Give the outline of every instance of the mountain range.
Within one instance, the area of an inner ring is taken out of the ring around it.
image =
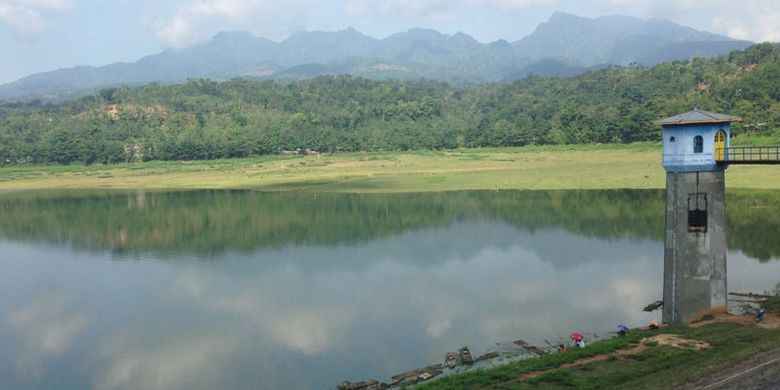
[[[464,33],[449,35],[432,30],[416,28],[381,39],[375,39],[350,28],[335,32],[298,32],[279,43],[244,32],[222,32],[206,42],[179,49],[169,49],[131,63],[117,63],[99,67],[80,66],[30,75],[14,82],[0,85],[0,98],[9,99],[77,94],[108,86],[145,84],[150,82],[173,83],[192,78],[207,78],[222,80],[237,78],[285,80],[307,78],[330,74],[348,74],[375,79],[407,79],[430,78],[456,83],[491,82],[509,82],[531,74],[559,76],[575,75],[591,69],[612,65],[644,64],[649,66],[661,62],[698,56],[711,57],[742,49],[753,43],[697,30],[660,19],[643,19],[626,16],[606,16],[592,19],[556,12],[530,35],[516,42],[501,40],[484,44]]]

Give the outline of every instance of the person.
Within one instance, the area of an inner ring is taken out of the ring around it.
[[[649,329],[654,330],[656,330],[660,328],[660,327],[657,321],[656,320],[652,320],[650,325],[649,328]]]
[[[579,348],[585,348],[586,346],[586,342],[585,344],[584,338],[582,338],[578,340],[577,339],[576,343]]]
[[[565,352],[566,349],[565,348],[564,344],[559,344],[558,349],[559,352]]]
[[[620,337],[625,337],[629,330],[630,329],[626,326],[621,324],[622,325],[618,325],[618,330],[617,332]]]
[[[764,319],[765,313],[765,309],[763,308],[759,308],[757,312],[756,318],[755,321],[756,323],[760,322]]]

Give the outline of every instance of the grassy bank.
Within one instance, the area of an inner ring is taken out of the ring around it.
[[[495,368],[448,377],[414,388],[423,390],[440,389],[523,389],[527,388],[542,389],[600,389],[623,388],[640,389],[677,388],[718,373],[761,352],[773,350],[780,347],[780,331],[733,323],[715,323],[698,328],[688,327],[678,327],[663,329],[657,333],[648,331],[632,333],[627,337],[596,342],[581,350],[574,350],[522,361]],[[642,339],[668,333],[682,336],[691,343],[680,346],[672,346]],[[693,348],[693,342],[705,342],[710,346],[703,349]]]
[[[664,172],[660,163],[660,144],[651,143],[628,145],[605,145],[559,146],[441,151],[341,154],[318,157],[296,157],[273,156],[259,158],[182,162],[153,162],[111,165],[25,166],[9,166],[0,168],[0,191],[51,189],[196,189],[243,188],[267,191],[284,191],[293,190],[335,192],[407,192],[498,189],[567,189],[664,188]],[[730,188],[751,188],[780,189],[776,168],[764,166],[730,167],[727,183]]]

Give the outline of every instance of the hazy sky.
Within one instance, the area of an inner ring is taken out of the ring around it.
[[[119,61],[133,61],[166,48],[182,46],[209,38],[218,31],[247,30],[274,40],[280,40],[299,30],[338,30],[351,26],[369,35],[379,38],[414,27],[434,28],[445,33],[465,32],[484,42],[502,39],[513,41],[525,36],[557,10],[592,17],[614,14],[666,18],[681,24],[738,38],[756,41],[780,41],[780,0],[440,0],[112,0],[0,0],[0,83],[14,80],[28,74],[74,65],[102,65]]]

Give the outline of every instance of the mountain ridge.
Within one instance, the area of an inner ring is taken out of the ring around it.
[[[209,78],[220,81],[235,78],[268,79],[295,79],[342,73],[375,79],[405,79],[428,78],[458,83],[509,82],[532,73],[547,76],[569,76],[607,65],[654,64],[665,61],[700,56],[711,57],[747,47],[751,42],[734,40],[724,36],[697,30],[662,19],[643,19],[629,16],[611,15],[592,19],[556,11],[530,35],[514,42],[504,40],[482,43],[465,33],[446,34],[432,29],[414,28],[379,39],[368,36],[351,27],[332,32],[318,31],[294,33],[278,43],[243,31],[220,32],[209,40],[179,49],[168,49],[132,62],[115,63],[98,67],[78,66],[29,75],[14,82],[0,85],[0,98],[11,99],[50,94],[63,95],[119,85],[136,85],[154,82],[173,83],[185,81],[190,78]]]

